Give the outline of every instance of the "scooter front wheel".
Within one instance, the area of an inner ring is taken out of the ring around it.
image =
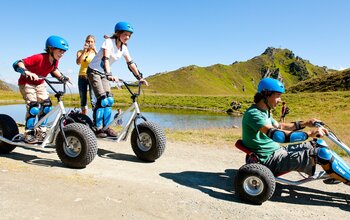
[[[1,136],[9,140],[10,140],[19,133],[18,127],[16,123],[13,118],[9,116],[4,114],[0,114],[0,136]],[[0,141],[0,154],[7,154],[14,150],[16,147],[17,146],[13,145]]]
[[[95,135],[89,127],[83,124],[79,123],[72,123],[64,126],[64,132],[69,146],[67,146],[62,135],[59,132],[56,141],[56,150],[59,157],[64,164],[69,167],[74,168],[84,168],[95,158],[98,149],[97,145],[97,141]]]
[[[137,157],[142,160],[150,162],[153,162],[160,157],[163,153],[165,149],[166,143],[166,139],[165,134],[160,126],[155,123],[149,121],[145,121],[137,125],[139,133],[139,137],[135,127],[131,135],[131,142],[132,148]]]

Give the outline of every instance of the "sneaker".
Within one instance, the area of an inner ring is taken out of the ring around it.
[[[37,140],[42,142],[45,138],[46,136],[46,127],[41,127],[37,128],[35,132],[35,136],[37,139]]]
[[[95,133],[96,137],[100,138],[104,138],[108,136],[107,135],[102,129],[99,129],[95,131]]]
[[[24,141],[29,144],[34,144],[39,142],[39,141],[33,133],[35,132],[31,131],[27,131],[24,135]]]
[[[85,115],[88,115],[88,109],[86,108],[82,108],[82,109],[81,113]]]
[[[117,133],[112,129],[108,127],[108,128],[104,130],[105,134],[110,137],[117,137]]]

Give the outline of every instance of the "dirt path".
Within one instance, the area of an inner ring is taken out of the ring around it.
[[[343,184],[335,185],[325,185],[320,180],[299,186],[286,186],[278,184],[273,198],[262,205],[258,206],[243,203],[234,196],[233,185],[233,177],[243,162],[244,154],[228,146],[221,147],[192,145],[181,143],[168,143],[166,151],[160,159],[153,163],[142,163],[134,155],[128,142],[116,144],[99,140],[99,151],[94,161],[85,169],[79,170],[69,169],[63,166],[59,160],[54,149],[32,149],[16,148],[12,154],[0,157],[0,219],[163,219],[307,219],[348,219],[350,208],[350,187]]]

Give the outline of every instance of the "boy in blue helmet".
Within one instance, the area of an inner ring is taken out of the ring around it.
[[[119,22],[115,25],[114,34],[112,37],[105,36],[106,39],[103,43],[100,50],[88,66],[87,76],[97,99],[96,105],[93,112],[94,122],[96,129],[96,136],[101,138],[109,136],[110,137],[116,137],[117,135],[111,128],[103,129],[102,128],[107,126],[111,121],[112,107],[114,103],[114,99],[111,92],[109,81],[118,81],[117,77],[112,75],[111,69],[111,65],[116,61],[123,56],[129,69],[135,77],[143,83],[148,84],[146,80],[144,80],[136,65],[132,60],[127,47],[127,42],[130,38],[134,30],[130,24],[126,22]]]
[[[308,132],[300,131],[306,127],[314,127],[314,123],[320,120],[315,119],[311,119],[307,121],[299,121],[291,123],[279,123],[274,119],[270,113],[271,109],[275,109],[277,104],[281,102],[281,97],[285,90],[283,83],[275,79],[269,78],[264,78],[259,83],[257,92],[254,97],[255,104],[248,108],[243,117],[242,122],[242,139],[245,146],[257,155],[259,162],[265,165],[276,175],[294,170],[305,173],[309,175],[313,175],[315,171],[315,167],[317,159],[317,152],[314,147],[315,145],[313,141],[305,142],[309,137],[321,137],[325,135],[325,131],[319,128],[316,128]],[[279,143],[294,143],[282,148]]]
[[[46,41],[45,49],[46,53],[36,54],[14,62],[13,67],[15,71],[21,73],[18,83],[21,94],[26,103],[27,113],[26,112],[25,137],[25,141],[28,143],[36,143],[43,140],[45,133],[46,120],[41,125],[42,130],[35,133],[33,129],[35,124],[36,118],[38,115],[39,120],[47,114],[52,108],[52,104],[48,92],[45,87],[44,80],[39,78],[45,78],[49,73],[60,80],[65,82],[69,80],[69,78],[63,75],[58,69],[58,63],[60,59],[68,49],[69,46],[66,40],[58,36],[50,36]]]

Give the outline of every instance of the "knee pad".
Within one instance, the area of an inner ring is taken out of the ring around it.
[[[39,120],[43,117],[53,109],[51,100],[49,99],[44,100],[41,104],[40,113],[38,117],[39,117]],[[41,126],[46,126],[48,119],[47,119],[43,122],[42,122]]]
[[[108,102],[106,106],[111,107],[112,107],[114,103],[114,98],[112,96],[108,96],[110,97],[107,97],[107,102]]]
[[[28,114],[26,118],[26,129],[33,129],[35,124],[36,116],[38,115],[40,111],[38,102],[30,102],[28,105]]]
[[[101,101],[101,106],[104,107],[108,106],[108,99],[106,98]]]
[[[326,172],[329,176],[342,182],[348,185],[350,185],[350,168],[344,160],[335,153],[328,148],[324,147],[322,147],[317,149],[317,156],[318,162]]]
[[[101,95],[103,96],[99,96],[96,101],[95,107],[98,108],[104,107],[107,106],[108,102],[106,95]]]

